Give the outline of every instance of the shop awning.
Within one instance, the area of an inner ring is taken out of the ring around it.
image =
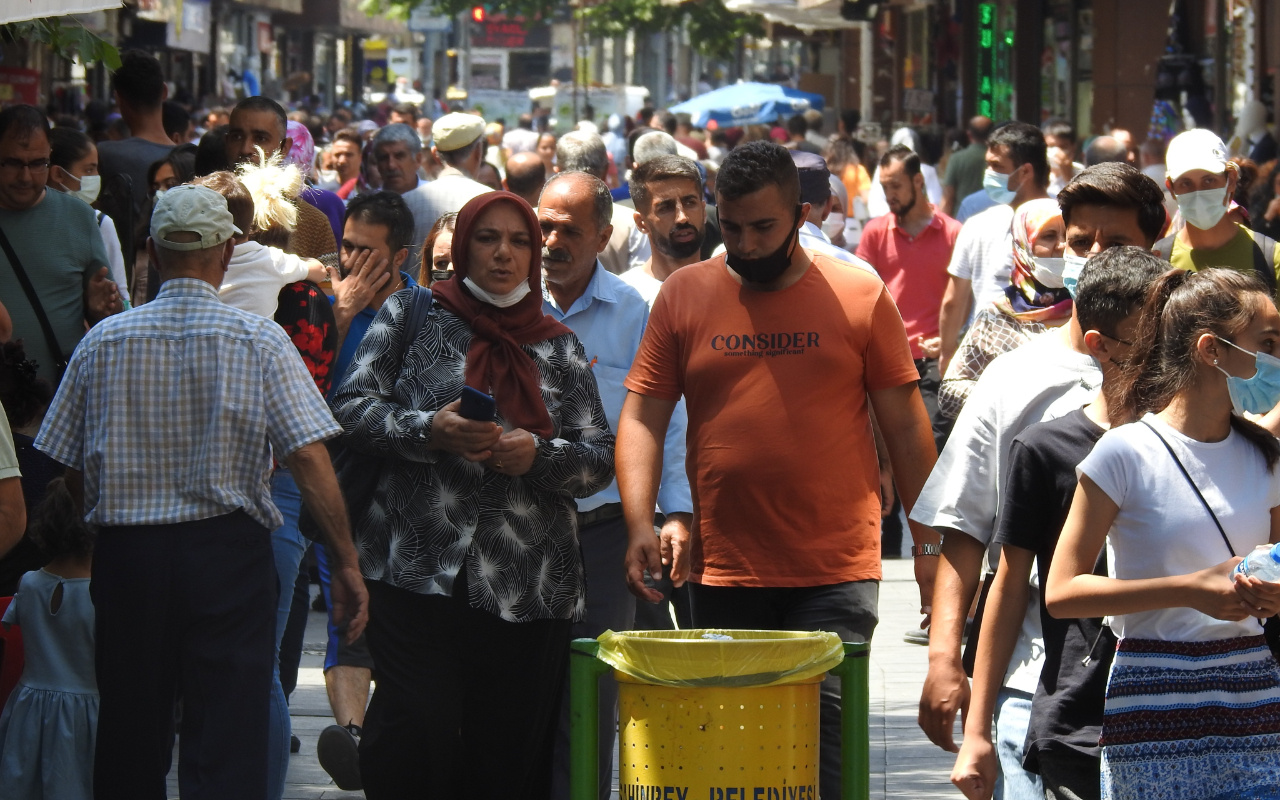
[[[0,0],[0,24],[6,24],[41,18],[88,13],[122,7],[120,0]]]
[[[791,26],[806,31],[843,29],[859,27],[862,23],[847,20],[840,16],[841,0],[725,0],[725,8],[740,13],[753,13],[761,15],[768,21]]]

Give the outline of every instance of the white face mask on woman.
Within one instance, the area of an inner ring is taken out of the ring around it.
[[[493,294],[478,286],[469,276],[463,279],[463,283],[477,299],[500,308],[512,307],[530,293],[531,288],[527,280],[523,281],[515,288],[509,292],[501,295]]]

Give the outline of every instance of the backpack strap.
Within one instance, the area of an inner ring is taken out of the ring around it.
[[[1276,241],[1259,232],[1249,230],[1253,245],[1253,264],[1255,272],[1259,278],[1267,287],[1270,294],[1276,295],[1277,285],[1275,258]]]

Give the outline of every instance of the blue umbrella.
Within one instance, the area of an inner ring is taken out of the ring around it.
[[[674,113],[689,113],[695,127],[705,127],[712,119],[721,127],[743,126],[757,124],[772,124],[779,115],[790,116],[811,109],[822,110],[824,103],[822,96],[775,84],[744,82],[726,86],[695,97],[668,109]]]

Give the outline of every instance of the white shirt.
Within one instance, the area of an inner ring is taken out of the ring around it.
[[[279,292],[287,285],[306,278],[308,274],[308,266],[303,259],[273,247],[266,247],[254,241],[247,241],[236,246],[218,293],[224,304],[268,318],[274,318],[277,309]]]
[[[1004,288],[1009,285],[1013,262],[1013,239],[1011,229],[1014,211],[1010,206],[1001,204],[988,208],[965,222],[957,238],[950,263],[947,270],[950,275],[970,281],[972,301],[968,319],[970,323],[977,310],[985,308],[1004,295]]]
[[[1164,445],[1146,425],[1136,422],[1107,431],[1076,471],[1090,478],[1121,508],[1108,534],[1108,562],[1112,577],[1129,580],[1187,574],[1221,563],[1232,556],[1209,515]],[[1144,419],[1168,442],[1218,518],[1237,555],[1243,556],[1270,538],[1270,510],[1280,505],[1280,469],[1269,474],[1259,449],[1234,430],[1223,441],[1208,443],[1189,439],[1150,413]],[[1252,618],[1239,622],[1217,620],[1192,608],[1174,608],[1114,616],[1111,625],[1117,636],[1172,641],[1201,641],[1257,635],[1262,632],[1260,621]]]
[[[118,291],[125,303],[125,309],[129,308],[128,301],[129,287],[121,245],[114,222],[109,216],[101,212],[96,212],[98,219],[98,226],[108,258],[109,278],[117,284]]]
[[[883,187],[878,178],[878,166],[871,181],[871,187],[867,203],[867,210],[869,218],[874,218],[890,213]],[[921,174],[924,179],[926,194],[930,202],[936,206],[941,203],[943,190],[935,167],[927,164],[921,164]]]
[[[405,263],[411,265],[418,265],[420,258],[420,249],[431,229],[439,217],[446,213],[459,211],[468,201],[481,194],[493,191],[491,188],[474,180],[453,166],[445,166],[434,181],[422,183],[401,196],[413,215],[415,223],[414,237],[409,246],[409,253]]]
[[[641,265],[630,269],[619,276],[622,280],[637,290],[651,308],[662,286],[662,282],[646,272]]]
[[[956,421],[955,426],[909,517],[929,527],[956,530],[990,546],[997,524],[1013,439],[1032,424],[1060,417],[1091,402],[1101,382],[1101,372],[1094,359],[1070,349],[1065,342],[1066,329],[1055,329],[1033,337],[1028,343],[993,360],[980,377]],[[1038,589],[1033,581],[1028,607],[1004,683],[1007,687],[1034,693],[1043,661]],[[988,557],[991,565],[999,553],[990,547]]]

